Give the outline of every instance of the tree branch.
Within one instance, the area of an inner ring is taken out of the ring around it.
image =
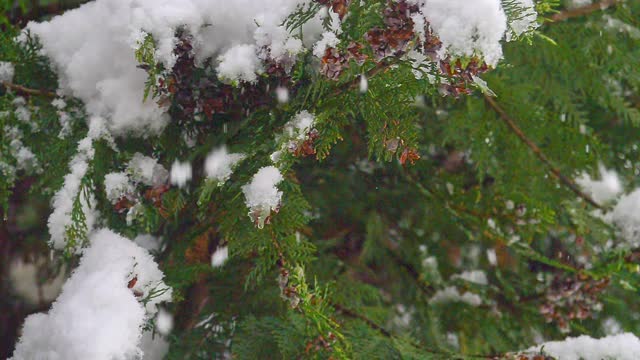
[[[511,118],[498,104],[493,98],[485,94],[484,98],[486,102],[499,116],[499,117],[507,126],[525,145],[529,147],[540,161],[548,168],[549,172],[574,193],[591,205],[599,209],[604,208],[594,200],[589,195],[582,191],[572,179],[566,176],[556,167],[552,163],[537,145],[530,139],[524,133]]]
[[[390,332],[367,317],[336,303],[331,302],[331,306],[346,316],[363,321],[369,327],[380,332],[384,336],[391,339],[397,340],[397,338]],[[420,344],[409,342],[414,347],[428,353],[447,357],[445,358],[453,360],[476,359],[493,359],[495,360],[504,358],[506,354],[486,355],[471,354],[469,355],[461,355],[455,354],[445,351],[441,351],[422,347]]]
[[[597,11],[601,11],[618,4],[621,0],[603,0],[598,2],[584,6],[573,9],[563,11],[558,13],[551,16],[550,21],[554,23],[564,21],[572,18],[585,16]]]
[[[335,308],[336,310],[349,317],[358,319],[364,322],[373,329],[378,331],[386,337],[392,337],[392,334],[387,330],[365,316],[347,308],[337,303],[331,302],[331,306]]]
[[[390,257],[395,261],[397,265],[404,269],[408,274],[414,281],[419,289],[425,296],[430,297],[435,293],[435,289],[423,281],[418,271],[414,267],[399,256],[396,252],[392,250],[387,247],[387,251]]]
[[[53,98],[57,96],[56,93],[47,90],[33,89],[25,87],[21,85],[10,83],[11,82],[2,81],[0,84],[6,88],[14,91],[19,94],[29,96],[40,96],[51,97]]]

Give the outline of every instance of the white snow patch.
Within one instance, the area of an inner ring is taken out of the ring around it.
[[[137,68],[134,51],[147,34],[153,36],[157,49],[157,60],[170,70],[177,58],[173,52],[176,41],[175,34],[177,29],[184,26],[193,39],[193,50],[197,63],[202,63],[204,59],[222,57],[223,63],[217,70],[231,80],[253,81],[256,75],[250,73],[259,69],[258,50],[268,46],[271,57],[277,60],[302,51],[302,42],[290,34],[282,25],[284,20],[307,0],[135,0],[95,0],[42,23],[30,22],[26,29],[39,38],[43,46],[43,53],[50,58],[59,75],[61,87],[64,93],[83,99],[90,114],[108,118],[108,127],[117,135],[131,134],[145,136],[160,132],[168,122],[168,117],[152,98],[142,102],[147,75],[144,70]],[[322,31],[320,18],[316,16],[303,28],[305,39],[312,39]]]
[[[138,153],[135,153],[131,160],[129,161],[127,171],[130,175],[132,180],[149,186],[156,186],[164,184],[168,181],[169,173],[162,165],[158,163],[158,160]]]
[[[336,47],[340,41],[337,37],[335,33],[330,31],[328,32],[323,32],[321,40],[315,43],[313,47],[313,55],[319,58],[323,58],[325,54],[326,49],[329,48]]]
[[[315,123],[315,116],[307,111],[303,110],[297,114],[294,118],[287,123],[284,128],[284,133],[288,136],[297,140],[304,140],[309,132],[313,127]]]
[[[14,75],[15,71],[14,66],[12,63],[8,62],[0,61],[0,82],[12,82],[13,80]]]
[[[125,172],[116,172],[105,175],[104,183],[106,196],[109,201],[113,204],[117,203],[122,197],[133,194],[135,191],[135,186],[131,182],[127,173]]]
[[[459,274],[454,274],[451,278],[452,280],[457,279],[462,279],[462,280],[474,283],[481,285],[487,285],[488,281],[485,272],[481,270],[473,270],[471,271],[465,271]]]
[[[605,359],[628,360],[636,360],[640,354],[640,339],[631,333],[625,333],[623,334],[609,336],[599,339],[595,339],[585,335],[573,338],[569,337],[562,341],[555,341],[547,342],[525,350],[525,353],[539,352],[542,348],[545,353],[558,359],[567,360],[598,360]]]
[[[251,182],[243,186],[242,189],[245,196],[247,206],[250,210],[249,216],[258,224],[258,227],[262,227],[266,219],[272,210],[277,212],[283,193],[277,188],[277,184],[283,180],[283,176],[277,168],[273,166],[268,166],[260,169],[254,176]]]
[[[629,194],[622,196],[611,213],[606,215],[605,218],[613,223],[619,230],[622,237],[626,242],[629,247],[635,247],[640,246],[640,189],[637,189]]]
[[[366,93],[368,90],[368,80],[365,74],[361,74],[360,76],[359,89],[360,93]]]
[[[171,300],[171,290],[162,281],[163,275],[149,253],[129,240],[106,229],[93,233],[90,240],[91,245],[84,251],[78,267],[63,287],[62,293],[53,304],[49,312],[30,315],[25,322],[22,335],[16,347],[13,359],[17,360],[40,359],[67,359],[124,360],[138,357],[142,354],[139,348],[144,322],[157,311],[156,306],[159,302]],[[158,296],[150,298],[145,308],[141,301],[153,291],[160,291],[166,289]],[[137,279],[134,285],[129,286],[133,278]],[[138,292],[143,295],[136,296]]]
[[[518,7],[523,11],[521,15],[509,22],[509,26],[512,31],[506,33],[506,40],[510,41],[514,35],[518,36],[522,34],[536,29],[539,25],[537,22],[537,17],[538,15],[535,9],[535,4],[533,0],[517,0],[516,2]]]
[[[162,244],[162,237],[157,237],[150,234],[140,234],[135,237],[133,241],[139,246],[151,252],[156,252],[161,250]]]
[[[502,8],[500,0],[425,0],[421,11],[431,26],[433,30],[443,43],[442,58],[445,51],[455,56],[471,56],[475,54],[481,55],[488,64],[495,66],[502,57],[501,41],[507,29],[507,18]]]
[[[215,180],[220,184],[222,184],[228,180],[232,173],[234,168],[239,162],[245,158],[245,155],[240,153],[229,153],[225,145],[212,151],[207,157],[205,161],[205,170],[207,177]]]
[[[287,103],[289,100],[289,92],[287,88],[285,87],[280,86],[275,89],[276,94],[276,97],[279,103],[282,104]]]
[[[459,291],[455,286],[450,286],[443,289],[437,291],[429,301],[430,304],[438,304],[456,302],[462,302],[468,304],[472,306],[478,306],[482,304],[482,299],[476,294],[470,292],[466,292],[462,294]]]
[[[211,259],[211,265],[215,268],[223,266],[226,262],[228,258],[228,246],[224,246],[216,249],[216,251],[212,254]]]
[[[607,170],[603,164],[599,164],[600,179],[593,179],[589,174],[585,173],[576,178],[576,182],[598,203],[604,203],[615,199],[623,190],[621,182],[615,170]]]
[[[113,140],[105,126],[104,119],[99,117],[91,117],[87,136],[78,143],[78,148],[77,153],[70,162],[70,173],[65,176],[63,187],[57,191],[52,200],[52,206],[53,210],[49,217],[48,222],[49,231],[51,236],[50,243],[53,248],[60,250],[65,249],[66,243],[66,230],[73,225],[72,216],[73,206],[75,199],[79,197],[82,211],[84,215],[87,234],[91,232],[97,219],[97,212],[95,208],[96,201],[92,193],[89,194],[88,198],[80,192],[82,180],[86,174],[89,168],[89,163],[94,157],[93,141],[97,139],[106,139],[108,142]],[[72,251],[79,252],[83,244],[77,243]]]
[[[177,186],[181,188],[185,186],[187,182],[191,180],[192,176],[192,167],[190,163],[186,162],[180,162],[176,160],[173,164],[171,170],[170,176],[172,184]]]
[[[169,335],[173,327],[173,315],[164,309],[160,309],[157,315],[155,320],[156,330],[161,334],[165,336]]]
[[[218,58],[219,62],[220,62],[217,68],[218,74],[222,80],[230,83],[234,82],[243,81],[252,83],[257,80],[257,73],[261,73],[263,70],[256,52],[256,47],[253,45],[248,45],[235,45]]]

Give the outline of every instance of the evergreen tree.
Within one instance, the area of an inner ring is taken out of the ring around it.
[[[3,292],[14,294],[0,300],[14,326],[0,329],[10,342],[0,355],[20,359],[609,359],[640,359],[640,304],[640,211],[638,127],[640,123],[640,1],[473,0],[207,0],[94,0],[90,4],[0,1],[0,185]],[[23,276],[29,258],[38,271],[36,306],[25,306]],[[47,298],[42,289],[66,276],[61,295]]]

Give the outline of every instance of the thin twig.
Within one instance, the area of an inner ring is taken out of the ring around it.
[[[330,303],[334,308],[346,316],[363,321],[369,327],[380,332],[384,336],[391,339],[396,339],[394,335],[390,332],[367,317],[363,315],[336,303]],[[416,348],[428,353],[445,356],[449,359],[466,359],[470,358],[485,359],[498,359],[504,355],[458,355],[448,352],[425,348],[416,343],[410,342],[410,344]]]
[[[493,98],[485,94],[484,98],[486,102],[499,116],[499,117],[516,136],[526,145],[531,149],[538,159],[546,165],[550,173],[573,192],[588,203],[593,206],[599,209],[604,208],[594,200],[589,195],[582,191],[572,179],[566,176],[556,167],[553,164],[536,144],[530,139],[524,133],[511,118],[498,104]]]
[[[396,62],[390,61],[380,61],[376,66],[367,71],[364,75],[368,79],[372,78],[380,73],[385,71],[392,66]],[[357,76],[349,82],[343,84],[334,91],[334,96],[339,95],[347,91],[352,90],[359,86],[361,80],[360,79],[361,76]]]
[[[435,292],[435,289],[423,281],[419,273],[412,265],[408,263],[394,251],[387,247],[387,251],[394,261],[408,273],[417,285],[420,290],[428,297],[432,297]]]
[[[373,329],[378,331],[386,337],[392,337],[392,334],[387,330],[365,316],[347,308],[337,303],[331,302],[331,306],[345,315],[349,317],[358,319],[364,322]]]
[[[34,96],[57,97],[56,93],[50,91],[37,89],[28,88],[20,85],[5,81],[1,81],[0,84],[6,88],[14,91],[19,94],[29,96]]]
[[[585,16],[597,11],[601,11],[616,5],[621,1],[617,0],[603,0],[598,2],[584,6],[573,9],[563,11],[553,15],[550,19],[550,23],[555,23],[563,21],[568,19]]]

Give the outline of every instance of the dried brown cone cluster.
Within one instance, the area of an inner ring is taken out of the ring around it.
[[[306,137],[303,141],[299,142],[291,142],[288,148],[291,153],[296,157],[305,157],[315,155],[316,151],[314,146],[315,142],[319,135],[318,131],[316,129],[312,129],[307,133]]]
[[[440,89],[441,93],[446,96],[452,96],[457,98],[461,95],[467,95],[472,92],[469,85],[475,82],[474,78],[489,70],[489,66],[485,63],[474,57],[464,67],[460,59],[455,60],[455,62],[451,63],[449,58],[440,61],[440,69],[443,75],[447,76],[449,78],[449,82],[442,85]]]
[[[326,337],[322,335],[318,335],[315,339],[307,341],[305,348],[305,354],[309,355],[323,351],[326,352],[332,352],[333,350],[332,345],[337,341],[337,337],[331,332],[329,332]],[[333,359],[330,356],[329,359]]]
[[[358,65],[362,66],[368,57],[362,53],[362,45],[351,41],[345,52],[342,52],[336,48],[330,47],[325,50],[325,54],[321,61],[321,67],[320,72],[328,78],[332,80],[337,80],[350,61],[354,60]]]
[[[316,0],[319,4],[327,6],[334,12],[339,15],[341,21],[348,12],[348,8],[352,0]]]
[[[277,279],[279,287],[281,291],[280,295],[282,299],[288,301],[291,308],[297,308],[300,303],[301,299],[296,288],[290,282],[290,273],[288,269],[284,266],[284,260],[278,260],[277,264],[280,270],[279,275]]]
[[[169,112],[178,125],[193,124],[193,119],[198,116],[209,121],[216,115],[224,115],[236,119],[240,119],[250,113],[264,106],[268,106],[274,103],[273,90],[278,86],[285,86],[289,84],[291,79],[287,70],[291,68],[294,59],[286,59],[285,63],[278,62],[268,57],[264,64],[265,76],[260,77],[256,83],[247,83],[243,82],[235,86],[221,82],[207,70],[207,64],[202,68],[196,66],[192,43],[193,39],[185,30],[179,30],[176,36],[178,40],[174,49],[176,61],[171,71],[167,71],[164,77],[160,78],[155,97],[160,106],[169,108]],[[268,48],[264,51],[268,55]]]
[[[159,184],[148,188],[144,191],[143,198],[149,202],[153,206],[158,209],[159,213],[165,218],[167,218],[168,214],[166,210],[163,206],[162,198],[165,193],[170,190],[170,186],[167,184]],[[137,193],[126,193],[114,204],[114,210],[120,214],[128,212],[132,208],[142,201],[140,197]]]
[[[419,8],[415,5],[410,5],[403,1],[398,2],[390,2],[384,11],[384,16],[383,20],[386,28],[381,28],[377,27],[372,29],[366,34],[365,38],[372,48],[374,53],[374,56],[377,61],[389,56],[400,56],[406,52],[410,40],[414,38],[415,34],[414,29],[414,22],[409,15],[418,12]]]
[[[365,36],[366,41],[372,49],[374,60],[378,63],[388,57],[400,57],[413,49],[437,64],[441,74],[446,80],[441,86],[441,93],[446,96],[458,96],[471,93],[471,85],[475,77],[489,70],[489,66],[477,58],[472,58],[465,64],[459,59],[452,60],[450,57],[439,59],[439,52],[442,48],[442,42],[433,32],[429,23],[425,24],[423,29],[416,29],[412,16],[419,12],[419,7],[403,1],[390,1],[384,11],[383,16],[384,27],[376,27],[368,31]],[[354,60],[361,66],[368,57],[361,52],[362,45],[351,42],[345,52],[335,48],[327,48],[322,59],[321,73],[330,79],[337,80],[350,60]],[[336,11],[334,7],[339,8],[341,12],[346,11],[347,1],[319,1],[319,3],[330,6]],[[418,31],[422,36],[417,36]]]
[[[539,310],[547,322],[555,322],[562,332],[568,332],[570,320],[582,320],[593,317],[594,312],[600,311],[603,305],[599,300],[599,295],[606,289],[609,284],[609,279],[607,278],[596,280],[581,274],[565,277],[556,275],[553,280],[545,295],[544,301]]]

